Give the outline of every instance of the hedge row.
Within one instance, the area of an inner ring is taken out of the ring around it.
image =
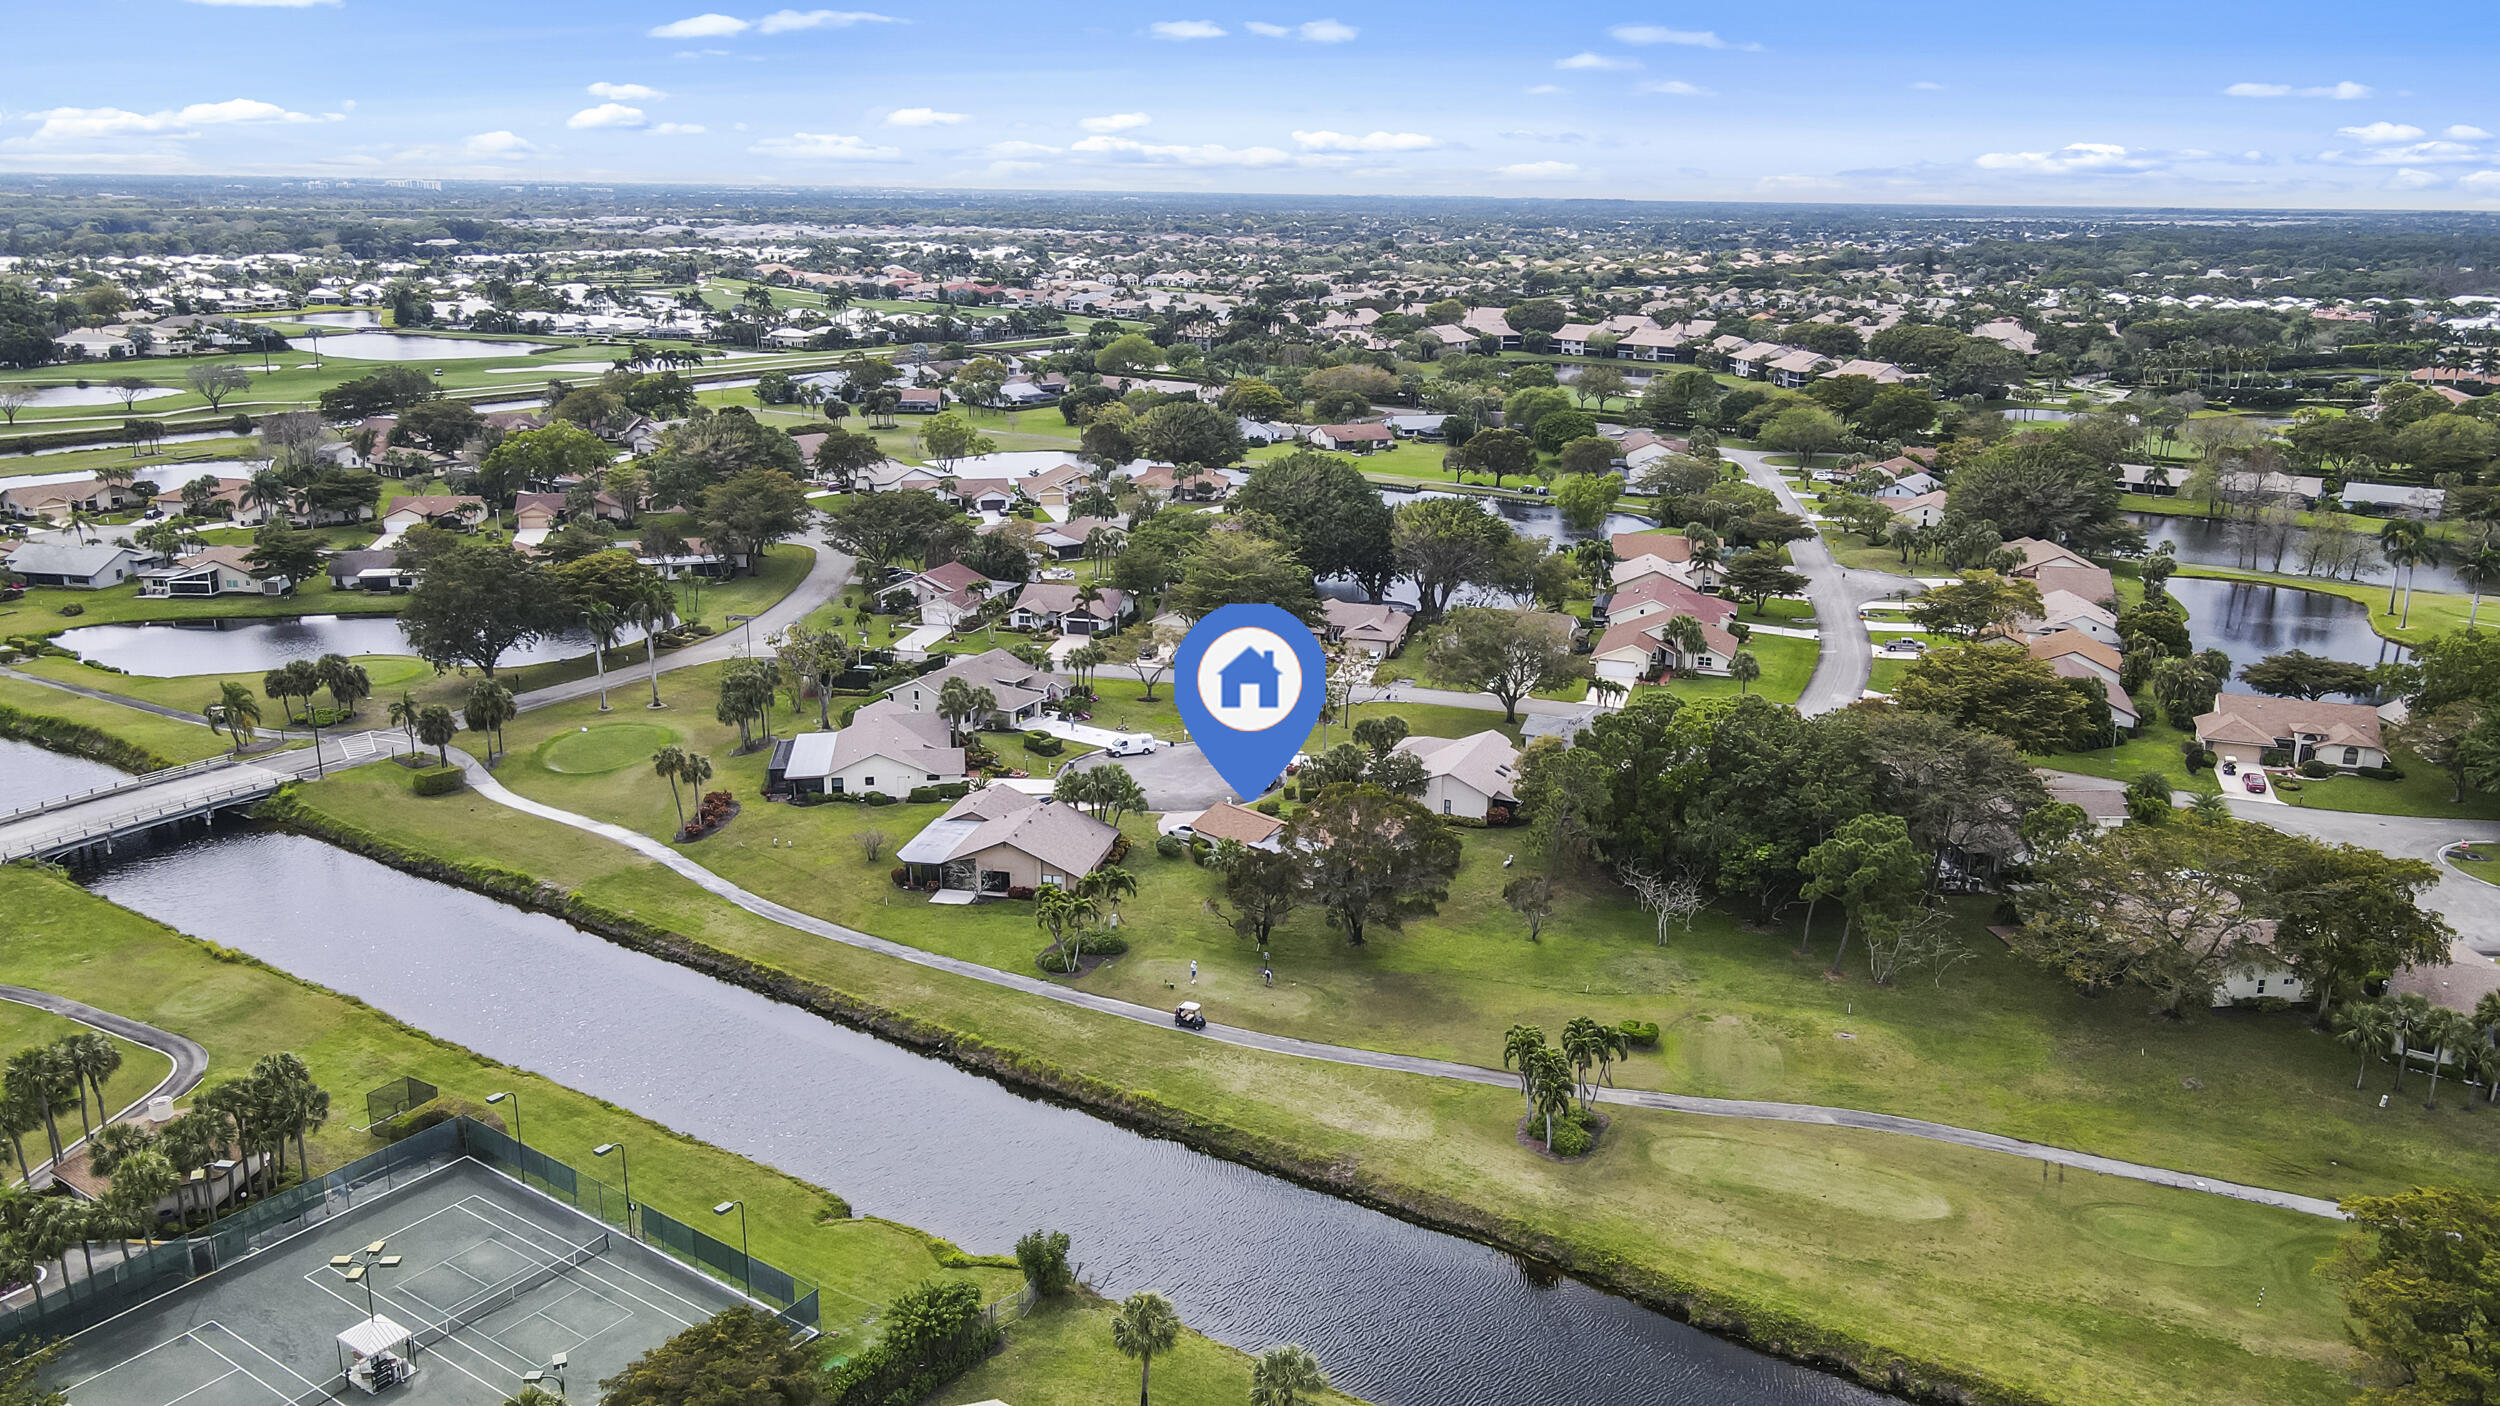
[[[177,765],[174,760],[92,726],[56,716],[29,712],[7,704],[0,704],[0,737],[28,742],[48,750],[95,760],[133,774],[141,774]]]

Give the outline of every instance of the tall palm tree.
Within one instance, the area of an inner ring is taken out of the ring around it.
[[[2401,518],[2388,521],[2380,530],[2379,539],[2382,557],[2391,566],[2391,590],[2388,611],[2397,611],[2397,588],[2400,578],[2405,586],[2405,616],[2409,618],[2410,582],[2411,572],[2420,565],[2436,561],[2436,550],[2427,524],[2416,519]]]
[[[65,1151],[58,1127],[58,1111],[68,1098],[75,1077],[66,1068],[57,1047],[26,1048],[10,1056],[0,1082],[11,1098],[22,1100],[39,1112],[50,1157],[57,1162]]]
[[[2442,1007],[2435,1007],[2429,1011],[2421,1026],[2422,1036],[2428,1043],[2431,1053],[2429,1090],[2425,1105],[2426,1110],[2435,1108],[2437,1087],[2445,1063],[2452,1060],[2462,1066],[2468,1041],[2478,1038],[2469,1021],[2461,1013]]]
[[[33,1102],[18,1095],[17,1090],[0,1090],[0,1135],[5,1135],[21,1181],[31,1181],[31,1171],[25,1156],[23,1141],[24,1135],[42,1127],[41,1114]]]
[[[583,621],[594,642],[594,659],[599,685],[599,712],[611,711],[608,695],[604,661],[605,651],[612,647],[624,623],[622,613],[604,602],[593,602],[584,610]]]
[[[152,1250],[157,1226],[156,1207],[166,1196],[173,1194],[181,1184],[169,1160],[160,1151],[150,1148],[134,1152],[121,1161],[113,1175],[105,1205],[121,1234],[137,1233]]]
[[[672,798],[676,805],[679,832],[683,832],[685,825],[679,783],[683,776],[688,753],[676,744],[668,744],[657,750],[651,757],[655,774],[667,780],[671,786]]]
[[[367,670],[341,654],[329,653],[320,657],[313,665],[314,676],[319,686],[331,695],[335,707],[344,715],[352,715],[357,705],[372,692],[371,681]]]
[[[233,738],[235,751],[238,755],[255,735],[262,718],[260,702],[246,685],[239,681],[229,680],[221,683],[220,699],[209,707],[207,714],[213,728],[224,730]]]
[[[2347,1004],[2339,1018],[2342,1028],[2339,1040],[2358,1051],[2360,1063],[2356,1077],[2355,1090],[2363,1088],[2369,1063],[2374,1054],[2382,1054],[2390,1048],[2394,1033],[2394,1025],[2388,1009],[2381,1005],[2356,1003]]]
[[[1556,1114],[1568,1112],[1572,1107],[1576,1091],[1576,1072],[1567,1056],[1553,1048],[1541,1048],[1534,1057],[1535,1071],[1531,1086],[1531,1116],[1541,1116],[1544,1126],[1544,1140],[1549,1150],[1552,1146],[1553,1120]]]
[[[1517,1068],[1523,1101],[1523,1114],[1530,1108],[1537,1056],[1546,1048],[1546,1037],[1540,1027],[1516,1023],[1506,1034],[1503,1052],[1503,1068]]]
[[[82,1126],[92,1133],[92,1126],[86,1123],[85,1107],[87,1091],[92,1090],[96,1107],[96,1120],[99,1124],[111,1116],[112,1110],[106,1107],[103,1085],[122,1065],[123,1057],[114,1041],[100,1032],[88,1031],[71,1035],[60,1042],[66,1065],[79,1082]]]
[[[1329,1388],[1329,1380],[1314,1354],[1297,1344],[1287,1343],[1271,1349],[1260,1357],[1253,1369],[1251,1400],[1252,1406],[1296,1406],[1316,1399]]]
[[[994,693],[988,688],[976,685],[961,677],[949,678],[941,688],[937,705],[938,714],[946,719],[957,734],[967,734],[974,731],[977,721],[988,718],[997,710],[998,704]]]
[[[2470,550],[2460,557],[2455,568],[2458,575],[2471,589],[2472,595],[2467,626],[2473,629],[2478,618],[2480,601],[2487,590],[2500,582],[2500,542],[2487,534]]]
[[[385,714],[390,724],[400,726],[405,730],[411,754],[418,750],[417,726],[422,709],[411,691],[404,690],[401,698],[390,703]]]
[[[1112,1343],[1119,1352],[1141,1362],[1140,1406],[1147,1406],[1152,1356],[1171,1350],[1177,1342],[1181,1319],[1168,1299],[1153,1290],[1134,1293],[1122,1302],[1111,1324]]]
[[[1100,905],[1107,910],[1109,926],[1118,927],[1118,906],[1123,899],[1135,896],[1139,886],[1134,874],[1119,865],[1106,865],[1077,879],[1074,888],[1076,894]]]
[[[665,706],[660,697],[656,657],[657,637],[674,618],[673,600],[663,584],[654,583],[651,589],[630,603],[625,610],[626,619],[644,632],[651,699],[648,708],[659,709]]]
[[[1034,894],[1036,924],[1051,936],[1053,945],[1060,950],[1062,972],[1075,972],[1079,959],[1078,944],[1070,942],[1069,935],[1089,923],[1098,906],[1093,899],[1061,886],[1047,884]]]
[[[2392,993],[2381,1002],[2390,1020],[2391,1036],[2396,1048],[2395,1073],[2390,1090],[2399,1092],[2411,1049],[2418,1048],[2414,1042],[2421,1031],[2430,1009],[2426,999],[2417,995],[2396,996]]]
[[[1740,694],[1749,693],[1750,684],[1760,678],[1762,670],[1757,657],[1749,650],[1740,649],[1733,654],[1729,662],[1729,673],[1740,685]]]

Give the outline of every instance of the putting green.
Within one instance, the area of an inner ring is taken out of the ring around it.
[[[2244,1248],[2227,1235],[2189,1216],[2148,1206],[2119,1203],[2096,1203],[2081,1207],[2076,1216],[2083,1231],[2094,1239],[2125,1254],[2163,1264],[2193,1268],[2214,1268],[2238,1263],[2247,1256]]]
[[[1652,1146],[1652,1157],[1669,1170],[1705,1183],[1732,1184],[1824,1204],[1831,1208],[1879,1218],[1903,1221],[1932,1221],[1947,1218],[1954,1212],[1951,1201],[1927,1180],[1877,1166],[1853,1156],[1770,1158],[1756,1145],[1703,1136],[1662,1138]]]
[[[579,775],[600,774],[647,762],[659,748],[680,741],[681,734],[667,726],[644,722],[617,722],[590,726],[586,730],[564,733],[539,746],[537,761],[550,771]]]

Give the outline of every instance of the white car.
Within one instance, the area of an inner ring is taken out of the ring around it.
[[[1105,749],[1111,756],[1122,757],[1149,755],[1156,749],[1157,739],[1150,735],[1121,735]]]

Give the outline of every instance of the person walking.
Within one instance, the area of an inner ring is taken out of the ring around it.
[[[1263,968],[1263,976],[1266,986],[1272,988],[1273,984],[1273,975],[1272,968]]]
[[[1192,984],[1196,983],[1198,979],[1198,962],[1193,958],[1190,964],[1190,979]]]

